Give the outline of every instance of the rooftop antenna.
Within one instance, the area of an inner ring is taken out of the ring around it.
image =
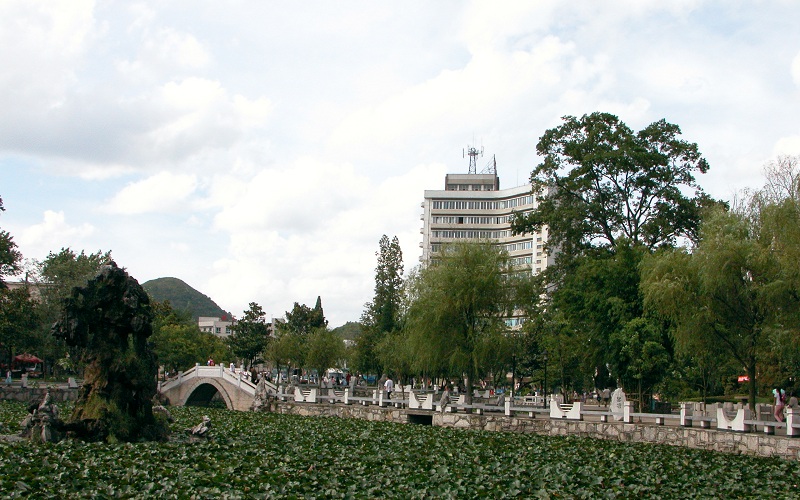
[[[483,145],[480,150],[472,146],[467,146],[466,150],[462,150],[462,157],[468,156],[470,157],[468,174],[477,174],[477,156],[483,156]]]
[[[486,167],[479,173],[483,174],[497,174],[496,162],[496,158],[494,154],[491,161],[487,163]]]

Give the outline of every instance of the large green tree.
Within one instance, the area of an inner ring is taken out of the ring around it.
[[[21,269],[20,264],[22,259],[22,255],[12,237],[6,230],[0,230],[0,289],[6,288],[5,281],[7,276],[12,276],[18,274]],[[0,212],[5,211],[2,200],[0,197]]]
[[[679,237],[695,237],[700,217],[700,209],[710,201],[697,184],[694,175],[708,171],[708,164],[699,153],[697,145],[680,139],[680,128],[661,119],[635,133],[614,115],[597,112],[579,118],[566,116],[562,125],[546,131],[537,144],[537,153],[545,159],[531,173],[532,191],[540,196],[537,208],[516,218],[514,228],[518,233],[547,228],[549,248],[560,250],[561,255],[574,255],[587,247],[615,247],[619,239],[651,249],[674,244]]]
[[[695,179],[695,174],[707,172],[708,164],[699,153],[697,145],[683,140],[678,126],[660,119],[636,133],[612,114],[592,113],[579,118],[566,116],[561,125],[546,131],[537,144],[537,152],[545,159],[532,171],[531,184],[539,199],[538,208],[514,218],[513,229],[519,233],[546,229],[548,235],[547,248],[556,255],[556,263],[539,276],[538,295],[532,297],[545,321],[556,321],[558,326],[543,325],[540,335],[557,334],[581,345],[583,374],[595,373],[598,386],[634,380],[629,375],[634,372],[642,373],[648,353],[632,333],[647,333],[651,340],[663,339],[658,352],[670,353],[669,337],[662,332],[651,336],[652,329],[664,328],[660,322],[651,322],[646,329],[638,322],[642,314],[641,298],[638,291],[639,277],[637,266],[642,257],[656,249],[696,238],[702,212],[714,202],[703,193]],[[625,366],[610,361],[626,359]],[[543,344],[554,343],[544,338]]]
[[[486,371],[487,344],[502,337],[506,331],[505,321],[513,307],[513,288],[508,277],[511,271],[506,253],[489,241],[471,241],[452,244],[444,248],[439,262],[421,270],[412,283],[409,309],[406,315],[405,329],[410,337],[418,371],[429,369],[435,374],[463,376],[466,380],[467,398],[471,398],[473,382]]]
[[[70,296],[75,287],[83,286],[97,275],[103,264],[111,261],[111,252],[100,251],[88,254],[84,251],[77,253],[69,248],[62,248],[58,253],[50,252],[43,261],[34,261],[29,275],[39,290],[39,300],[38,309],[40,317],[40,324],[36,334],[39,347],[36,353],[49,364],[66,360],[68,352],[72,361],[81,360],[80,346],[68,346],[60,340],[50,335],[50,327],[60,315],[62,300]],[[79,372],[82,368],[77,366]]]
[[[28,287],[9,290],[5,282],[6,278],[20,273],[22,256],[12,236],[4,230],[0,230],[0,347],[2,351],[0,364],[6,364],[10,366],[12,357],[18,349],[31,350],[36,345],[34,333],[37,325],[37,312]],[[5,211],[0,197],[0,212]]]
[[[254,302],[250,302],[248,310],[244,312],[243,317],[230,327],[231,333],[227,340],[228,345],[233,355],[239,359],[243,360],[248,370],[263,356],[267,349],[270,340],[269,331],[266,319],[266,314],[261,306]]]
[[[307,367],[307,359],[309,339],[312,333],[319,328],[326,328],[328,324],[327,318],[326,320],[319,295],[314,308],[295,302],[291,311],[286,311],[284,320],[276,320],[276,327],[278,346],[272,353],[273,358],[280,353],[280,358],[285,360],[295,368],[302,368]]]
[[[390,241],[387,235],[383,235],[379,242],[379,249],[376,255],[378,259],[375,274],[374,295],[372,301],[367,303],[361,318],[363,328],[355,343],[355,358],[353,362],[353,368],[364,373],[380,373],[384,370],[380,358],[377,354],[376,348],[388,334],[397,330],[400,326],[401,312],[403,301],[403,257],[398,238],[396,236]]]

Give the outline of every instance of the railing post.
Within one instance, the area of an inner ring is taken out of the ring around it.
[[[625,401],[623,411],[623,423],[633,423],[632,411],[633,409],[633,401]]]
[[[800,409],[796,408],[787,407],[785,411],[786,411],[786,416],[787,436],[796,436],[800,435],[800,429],[792,427],[800,424]]]
[[[345,405],[349,405],[349,387],[344,389],[344,401],[343,401]]]
[[[512,415],[511,408],[511,400],[506,400],[504,403],[504,412],[506,416],[510,416]]]
[[[178,373],[178,384],[181,384],[182,382],[183,377],[183,373],[184,372],[180,371]]]
[[[224,366],[220,365],[219,366],[219,376],[220,378],[224,378]]]
[[[195,378],[199,377],[199,363],[196,363],[195,366],[194,374]]]
[[[680,425],[684,427],[691,427],[692,423],[690,418],[691,407],[691,403],[685,402],[680,403],[681,407],[680,412]]]

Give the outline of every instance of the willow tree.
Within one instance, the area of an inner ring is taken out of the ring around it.
[[[718,345],[728,358],[741,366],[749,378],[749,404],[754,408],[757,387],[756,382],[760,360],[767,346],[767,332],[781,320],[783,313],[778,304],[788,304],[791,291],[782,285],[785,270],[768,244],[761,240],[757,231],[742,215],[721,210],[709,216],[702,226],[699,245],[690,253],[683,248],[661,253],[645,259],[642,264],[642,288],[645,306],[672,321],[678,348],[688,351],[698,348],[698,341]]]
[[[445,374],[464,375],[468,401],[472,393],[472,387],[476,377],[483,374],[486,368],[484,356],[487,352],[487,343],[502,336],[506,329],[504,318],[508,316],[513,306],[513,286],[508,277],[510,273],[507,254],[487,241],[458,242],[443,248],[440,260],[421,270],[410,287],[410,303],[406,318],[405,329],[410,338],[416,358],[422,370],[427,365]]]

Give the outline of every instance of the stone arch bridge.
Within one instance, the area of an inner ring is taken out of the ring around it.
[[[256,394],[256,386],[247,377],[243,377],[241,372],[233,372],[222,366],[197,366],[180,373],[174,378],[159,384],[159,392],[168,399],[171,405],[186,406],[205,406],[218,396],[226,405],[228,409],[243,411],[250,410]]]

